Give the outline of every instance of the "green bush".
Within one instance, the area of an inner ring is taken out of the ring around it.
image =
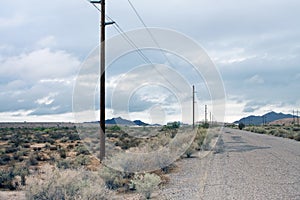
[[[114,126],[110,126],[106,129],[108,129],[108,131],[116,132],[121,131],[121,128],[117,125],[112,125]]]
[[[245,124],[243,123],[239,123],[238,126],[239,129],[241,130],[245,128]]]
[[[208,129],[209,127],[209,123],[206,122],[201,125],[200,126],[201,128]]]

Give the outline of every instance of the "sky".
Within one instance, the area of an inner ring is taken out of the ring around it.
[[[300,28],[300,0],[255,0],[251,1],[221,0],[166,0],[162,1],[130,0],[147,26],[168,29],[184,34],[195,41],[205,50],[219,72],[225,89],[226,99],[226,109],[225,122],[232,122],[248,115],[261,115],[270,111],[289,113],[300,108]],[[1,0],[0,5],[0,122],[15,121],[76,121],[74,117],[73,102],[74,87],[80,71],[99,42],[99,12],[88,2],[84,0],[63,1],[59,0],[45,1],[32,0],[22,1]],[[107,87],[108,91],[107,104],[107,118],[120,116],[130,116],[130,119],[137,118],[153,123],[179,119],[183,108],[174,92],[156,85],[138,86],[130,98],[127,115],[118,110],[122,100],[114,90],[127,72],[119,68],[130,70],[130,66],[140,65],[138,55],[133,53],[115,62],[107,73]],[[128,0],[107,0],[107,14],[123,28],[124,32],[144,27],[130,7]],[[213,112],[209,91],[204,80],[200,78],[196,80],[189,71],[191,67],[184,63],[172,67],[196,85],[197,120],[204,120],[204,105],[208,104],[208,112]],[[162,56],[148,50],[143,52],[152,59],[165,63]],[[107,39],[117,38],[118,32],[110,25],[107,29]],[[140,85],[144,76],[135,76],[126,83],[134,81]],[[168,58],[177,63],[183,61],[171,54]],[[112,107],[112,95],[116,101]],[[148,69],[145,74],[154,72]],[[96,97],[95,105],[99,102]],[[95,113],[99,109],[95,106]],[[187,95],[186,100],[192,96]],[[185,69],[179,68],[186,65]]]

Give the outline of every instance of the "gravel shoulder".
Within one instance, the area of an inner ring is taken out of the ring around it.
[[[161,189],[159,193],[159,199],[203,199],[207,200],[214,199],[260,199],[264,200],[269,199],[279,199],[296,200],[300,199],[300,143],[296,141],[287,139],[230,129],[224,129],[224,133],[221,135],[215,150],[206,156],[200,158],[185,159],[178,161],[179,170],[175,173],[170,174],[170,183]]]

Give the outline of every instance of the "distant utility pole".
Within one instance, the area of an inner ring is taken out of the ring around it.
[[[207,123],[207,105],[205,105],[205,123]]]
[[[193,120],[192,118],[193,122],[193,130],[195,127],[195,87],[193,84],[193,99],[192,106],[193,112],[192,110],[193,114]]]
[[[210,124],[212,124],[212,113],[210,111]]]
[[[297,109],[297,124],[299,127],[299,114]]]
[[[100,54],[100,161],[103,161],[105,157],[105,26],[107,25],[111,25],[115,22],[105,22],[105,15],[106,17],[105,10],[105,0],[90,0],[90,4],[91,2],[96,8],[95,4],[100,4],[101,6],[101,19],[100,26],[101,24],[100,37],[100,49],[101,47]]]
[[[266,116],[262,116],[263,120],[263,126],[266,125]]]
[[[293,125],[295,125],[295,113],[293,109]]]

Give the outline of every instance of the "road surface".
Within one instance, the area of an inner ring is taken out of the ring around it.
[[[221,136],[215,151],[203,158],[184,159],[178,162],[180,168],[178,172],[170,175],[170,184],[162,189],[157,196],[158,199],[202,199],[206,200],[219,199],[235,199],[239,200],[248,199],[257,199],[261,200],[276,199],[300,200],[300,142],[292,140],[231,129],[225,128]]]

